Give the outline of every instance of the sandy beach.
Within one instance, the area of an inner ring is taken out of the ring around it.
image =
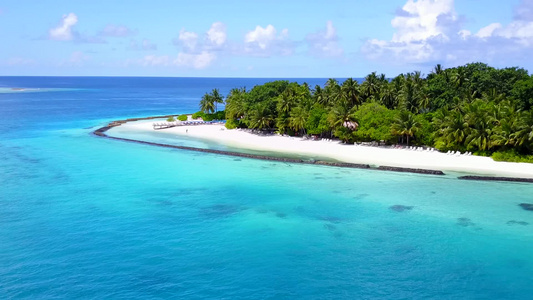
[[[305,155],[311,157],[315,156],[349,163],[366,164],[377,166],[387,166],[436,170],[495,176],[533,178],[533,164],[521,163],[497,162],[488,157],[483,157],[468,155],[452,155],[435,151],[426,151],[343,144],[338,141],[312,140],[278,135],[260,136],[238,129],[228,130],[222,124],[210,125],[178,126],[156,131],[161,134],[186,136],[191,138],[212,141],[232,147],[244,149],[268,151],[280,153],[288,153]],[[159,123],[164,122],[159,120],[141,120],[143,121],[128,122],[120,126],[120,131],[145,132],[154,132],[153,123]]]

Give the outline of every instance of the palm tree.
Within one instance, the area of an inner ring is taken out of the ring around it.
[[[212,113],[214,112],[215,108],[215,102],[213,98],[210,94],[206,93],[205,93],[200,102],[200,110],[207,114]]]
[[[414,136],[414,134],[420,129],[420,124],[415,120],[415,115],[410,112],[406,110],[401,111],[399,116],[392,125],[391,130],[394,135],[405,136],[407,140],[407,146],[409,146],[409,138]]]
[[[529,149],[533,147],[533,110],[528,110],[530,111],[523,112],[519,115],[519,119],[517,125],[517,129],[512,135],[516,142],[516,145],[524,147]]]
[[[352,78],[347,78],[343,83],[341,87],[342,97],[350,103],[350,105],[358,107],[361,103],[359,95],[360,94],[358,82]]]
[[[226,108],[225,106],[226,114],[227,119],[237,119],[243,117],[245,111],[244,106],[245,98],[247,93],[245,87],[241,88],[233,88],[230,92],[226,98]]]
[[[498,93],[497,89],[495,88],[491,88],[485,93],[483,93],[483,99],[487,101],[492,101],[496,103],[500,103],[502,101],[506,98],[504,93]]]
[[[470,127],[469,134],[465,140],[469,147],[478,147],[476,148],[483,151],[490,150],[493,146],[493,130],[496,120],[490,113],[490,104],[478,99],[471,103],[465,106],[465,118]]]
[[[214,102],[215,106],[215,111],[218,111],[217,106],[218,103],[224,103],[223,97],[220,95],[219,90],[215,88],[216,89],[213,89],[211,93],[212,101]]]
[[[493,139],[493,128],[490,124],[483,122],[479,122],[481,123],[476,123],[475,127],[471,129],[469,134],[465,142],[471,147],[476,147],[480,150],[484,151],[489,150],[493,147],[492,137]]]
[[[437,64],[434,68],[432,72],[433,74],[440,75],[442,72],[443,74],[443,69],[441,64]]]
[[[300,132],[303,136],[305,133],[305,126],[309,116],[309,112],[304,109],[303,107],[299,106],[297,106],[292,110],[290,115],[289,122],[290,126],[297,132]]]
[[[372,73],[366,76],[364,81],[362,85],[363,94],[366,100],[377,97],[379,93],[380,89],[380,81],[376,73],[377,72],[372,72]]]
[[[340,138],[344,142],[349,142],[353,137],[352,133],[356,129],[358,125],[355,121],[353,114],[357,107],[352,107],[345,101],[339,101],[331,110],[328,116],[328,121],[330,125],[334,130],[336,136]]]
[[[400,95],[401,97],[402,102],[405,109],[413,113],[417,113],[419,108],[419,102],[420,94],[418,90],[417,91],[417,86],[414,84],[413,80],[406,80]]]
[[[399,96],[394,87],[392,83],[386,85],[385,86],[382,90],[380,98],[380,103],[389,109],[394,109],[396,108],[398,104]]]
[[[455,84],[457,88],[462,88],[465,84],[465,83],[469,81],[469,79],[467,75],[467,70],[464,66],[461,66],[457,67],[453,75],[453,81]]]
[[[258,103],[254,108],[250,117],[250,127],[256,129],[270,129],[274,118],[273,114],[266,103]]]
[[[333,105],[339,101],[342,97],[341,88],[336,79],[330,78],[326,83],[325,88],[325,92],[327,99],[327,103],[329,106]]]
[[[326,105],[327,103],[327,98],[325,94],[324,89],[321,88],[320,85],[316,85],[313,92],[313,96],[312,96],[315,102],[320,104],[322,105]]]
[[[456,112],[451,112],[445,119],[443,123],[439,133],[443,136],[447,143],[447,145],[462,145],[469,133],[470,129],[468,122],[464,118],[463,114]]]
[[[415,71],[414,73],[410,74],[413,81],[413,82],[418,89],[421,89],[423,85],[424,81],[423,80],[422,75],[420,71]]]
[[[286,114],[289,114],[291,109],[295,104],[297,99],[296,92],[290,85],[277,97],[277,108],[278,112]]]
[[[510,114],[505,117],[500,119],[498,126],[494,127],[493,144],[496,146],[504,147],[507,146],[515,146],[516,142],[514,134],[517,130],[519,125],[519,119],[516,114]]]

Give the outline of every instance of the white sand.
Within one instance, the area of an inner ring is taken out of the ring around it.
[[[342,144],[337,141],[314,141],[276,135],[270,136],[260,136],[237,129],[229,130],[222,125],[198,125],[194,126],[180,126],[156,131],[172,135],[178,135],[209,140],[229,146],[238,148],[286,153],[294,153],[314,157],[330,158],[343,162],[376,165],[426,169],[500,176],[533,178],[533,164],[521,163],[495,162],[490,158],[486,157],[459,155],[450,155],[446,153],[375,147]],[[120,130],[139,132],[153,132],[152,123],[161,123],[161,121],[148,120],[127,123],[120,126]]]

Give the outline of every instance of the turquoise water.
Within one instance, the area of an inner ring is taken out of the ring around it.
[[[533,184],[458,181],[452,176],[441,177],[269,162],[160,148],[99,138],[90,134],[91,129],[114,119],[191,111],[196,110],[197,98],[215,86],[226,93],[232,86],[250,86],[265,79],[152,79],[119,78],[110,84],[107,79],[53,78],[0,78],[0,86],[59,89],[73,89],[26,93],[5,93],[0,96],[0,209],[0,299],[98,298],[111,299],[182,298],[365,299],[530,299],[533,289],[533,212],[520,209],[518,203],[533,203]]]

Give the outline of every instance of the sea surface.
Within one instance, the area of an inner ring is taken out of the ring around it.
[[[533,203],[533,184],[459,181],[453,175],[444,177],[262,161],[148,146],[96,137],[90,132],[112,120],[137,117],[195,112],[202,94],[218,87],[225,96],[232,87],[252,87],[271,79],[63,77],[0,77],[0,299],[530,299],[533,294],[533,212],[522,209],[519,203]],[[327,79],[298,79],[299,83],[324,84]],[[193,144],[209,147],[213,145],[189,140]]]

